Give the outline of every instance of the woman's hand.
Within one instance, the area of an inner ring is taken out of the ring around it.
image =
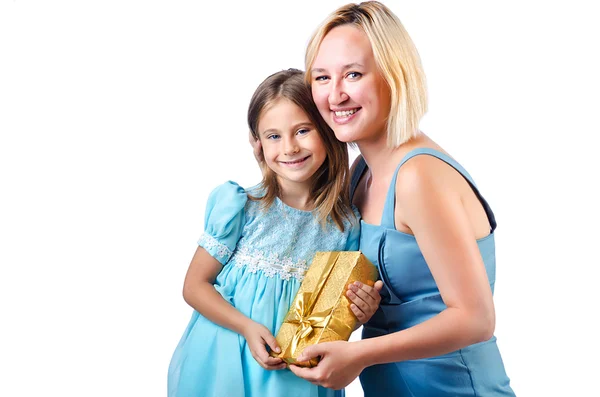
[[[367,322],[374,314],[378,310],[381,299],[380,292],[383,286],[383,282],[380,280],[375,283],[373,287],[357,281],[355,283],[348,285],[346,295],[352,302],[350,308],[359,321],[361,325]]]
[[[278,353],[281,351],[274,337],[266,327],[251,320],[244,330],[243,335],[247,343],[253,357],[258,363],[262,367],[268,370],[274,370],[286,368],[287,364],[280,358],[275,358],[270,356],[266,348],[266,344],[274,351]]]
[[[306,347],[298,358],[298,361],[306,361],[320,356],[319,364],[315,367],[311,368],[302,368],[295,365],[288,366],[292,372],[298,376],[307,380],[314,384],[338,390],[344,388],[354,380],[362,371],[365,367],[357,355],[359,346],[353,342],[338,341],[334,342],[326,342]]]

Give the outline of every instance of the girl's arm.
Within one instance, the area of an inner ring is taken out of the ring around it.
[[[456,187],[440,167],[446,166],[423,155],[407,162],[400,170],[396,192],[396,203],[402,210],[405,225],[412,231],[434,278],[447,309],[423,323],[395,333],[350,343],[344,342],[316,345],[305,349],[299,360],[303,361],[321,355],[321,361],[317,367],[311,369],[292,367],[293,372],[308,380],[326,387],[339,388],[344,387],[357,377],[364,368],[376,364],[439,356],[491,338],[495,327],[495,316],[491,290],[485,269],[468,216]]]
[[[243,336],[247,341],[253,356],[261,366],[267,369],[279,369],[287,367],[280,358],[270,357],[265,347],[265,344],[278,353],[279,348],[275,339],[269,330],[262,325],[257,323],[244,315],[227,302],[215,289],[214,282],[223,266],[202,247],[198,247],[190,264],[184,281],[183,296],[187,303],[209,320]]]

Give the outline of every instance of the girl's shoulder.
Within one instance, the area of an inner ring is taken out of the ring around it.
[[[232,181],[228,181],[224,183],[217,186],[213,189],[209,195],[208,201],[209,203],[225,205],[232,204],[240,204],[245,205],[248,199],[247,191],[236,182]]]
[[[251,199],[261,192],[256,186],[248,189],[245,188],[236,182],[231,180],[215,187],[209,195],[207,202],[205,216],[205,220],[211,219],[214,221],[218,221],[236,216],[245,223],[256,214],[256,200]]]

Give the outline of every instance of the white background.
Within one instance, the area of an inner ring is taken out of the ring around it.
[[[346,1],[255,2],[145,1],[0,1],[0,396],[165,396],[168,361],[192,313],[181,297],[182,281],[202,229],[205,202],[212,187],[231,178],[248,187],[261,178],[247,141],[246,109],[254,88],[270,73],[289,67],[303,68],[304,48],[313,29],[329,13]],[[589,2],[477,1],[414,1],[385,1],[401,19],[419,49],[428,79],[431,108],[420,126],[468,169],[495,211],[499,224],[497,232],[496,336],[513,386],[519,396],[572,396],[592,394],[597,381],[598,327],[591,323],[597,321],[598,227],[597,148],[589,142],[598,135],[599,81],[598,40],[600,29]],[[363,395],[357,381],[347,389],[350,397]]]

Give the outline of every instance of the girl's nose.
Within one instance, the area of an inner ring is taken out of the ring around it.
[[[286,140],[286,144],[284,149],[286,155],[293,155],[299,152],[299,146],[294,138],[289,140]]]

